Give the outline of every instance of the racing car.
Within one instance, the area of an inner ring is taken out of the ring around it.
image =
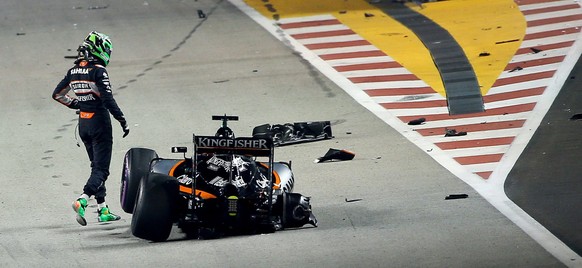
[[[187,157],[187,147],[172,147],[172,152],[184,154],[182,158],[174,159],[159,157],[155,150],[144,148],[131,148],[125,154],[121,180],[120,200],[122,209],[128,213],[133,214],[131,222],[131,232],[136,237],[157,242],[167,240],[174,224],[190,237],[203,238],[235,234],[269,233],[288,228],[297,228],[309,224],[316,227],[317,221],[311,209],[310,197],[293,192],[294,178],[290,162],[274,162],[274,144],[270,136],[236,137],[227,124],[228,121],[238,121],[238,116],[212,116],[212,120],[222,120],[222,125],[213,136],[193,136],[194,153]]]

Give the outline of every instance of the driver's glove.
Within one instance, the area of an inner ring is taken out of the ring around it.
[[[129,133],[130,132],[127,122],[123,116],[122,118],[118,119],[119,122],[122,128],[124,133],[123,138],[125,138]]]

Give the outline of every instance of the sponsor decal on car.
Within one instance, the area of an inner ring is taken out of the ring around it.
[[[225,185],[229,181],[219,176],[217,176],[208,183],[210,184],[219,187],[221,187]]]
[[[201,147],[212,147],[235,148],[239,148],[262,149],[270,149],[269,145],[268,140],[264,139],[260,139],[242,138],[233,139],[214,137],[196,137],[196,144]]]
[[[238,188],[245,187],[247,184],[244,180],[242,176],[238,176],[238,174],[233,180],[232,184],[236,186]]]
[[[178,180],[180,184],[185,185],[191,185],[193,183],[193,179],[184,174],[184,175],[179,176],[177,179]]]
[[[249,164],[249,162],[244,161],[241,157],[237,156],[236,155],[233,159],[232,164],[233,167],[238,168],[236,169],[240,172],[243,172],[247,170],[246,166],[250,165]]]
[[[259,174],[260,178],[261,179],[256,179],[255,182],[258,188],[260,189],[264,189],[269,187],[269,181],[267,177],[262,173]]]
[[[218,171],[218,170],[221,166],[226,172],[230,172],[230,162],[222,159],[215,156],[211,157],[206,163],[208,164],[208,169],[212,170],[213,171]]]

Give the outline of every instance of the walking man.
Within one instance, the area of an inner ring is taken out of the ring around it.
[[[76,217],[77,222],[83,226],[87,224],[85,213],[89,197],[94,196],[98,204],[98,221],[103,222],[120,220],[120,216],[111,213],[105,202],[106,191],[105,182],[108,178],[113,145],[112,127],[109,113],[121,124],[125,138],[129,133],[129,128],[123,113],[113,97],[108,74],[105,68],[109,63],[112,50],[112,44],[110,38],[106,35],[93,30],[85,39],[78,49],[78,58],[72,68],[68,70],[65,76],[55,89],[53,93],[53,99],[72,109],[79,110],[79,134],[85,146],[91,165],[91,173],[84,187],[83,192],[72,204]],[[72,89],[76,98],[66,94]]]

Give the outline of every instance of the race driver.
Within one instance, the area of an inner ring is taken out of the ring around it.
[[[65,76],[55,89],[53,93],[53,99],[70,108],[79,110],[79,135],[85,146],[91,165],[91,173],[83,189],[83,193],[71,204],[76,214],[76,221],[83,226],[87,225],[85,214],[89,198],[94,195],[98,205],[98,222],[104,222],[120,220],[120,216],[113,214],[105,203],[106,190],[105,183],[108,177],[111,158],[113,141],[111,120],[109,113],[120,123],[124,133],[122,137],[126,137],[129,133],[128,125],[123,113],[113,97],[108,74],[105,68],[109,63],[112,50],[112,44],[110,38],[105,34],[93,31],[85,39],[78,49],[78,57],[73,67],[67,71]],[[73,89],[75,98],[66,94]]]

